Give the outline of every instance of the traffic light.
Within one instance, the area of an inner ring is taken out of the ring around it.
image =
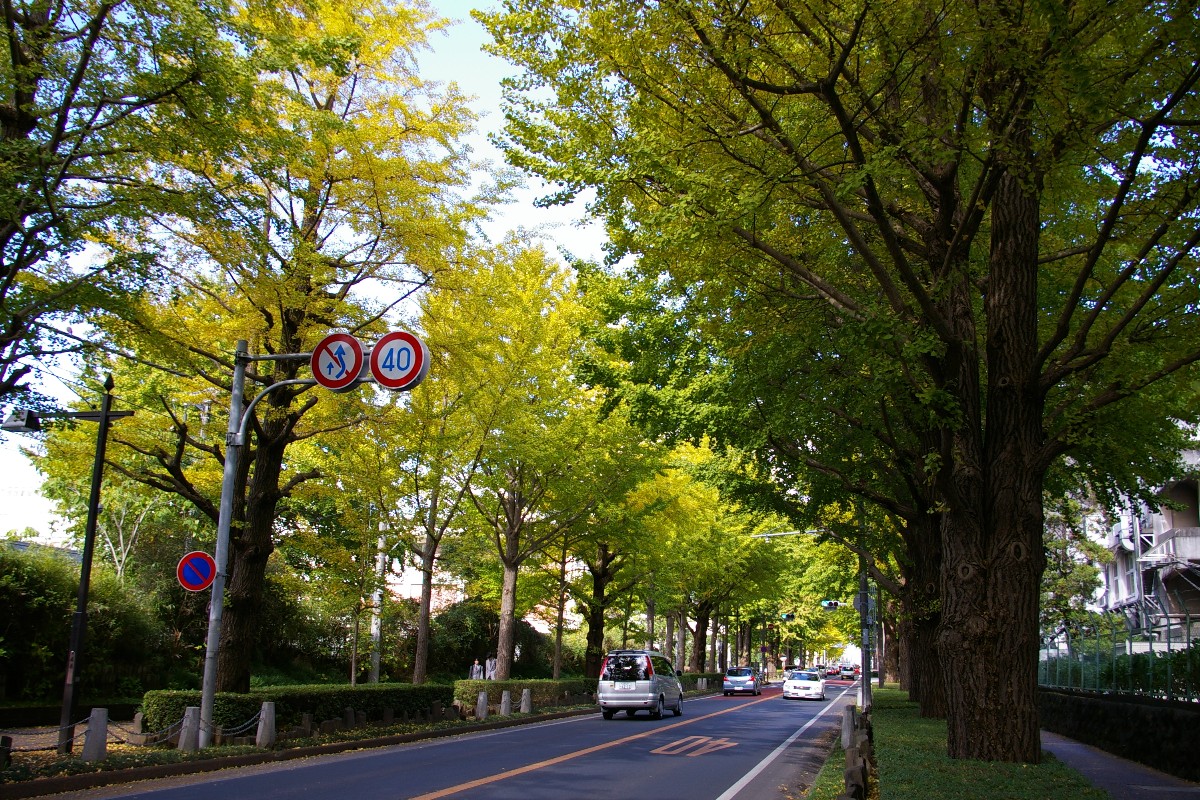
[[[782,620],[786,621],[790,621],[795,619],[795,613],[791,612],[782,612],[780,615]]]
[[[823,610],[829,611],[836,610],[840,605],[840,601],[828,600],[820,600],[820,605]]]

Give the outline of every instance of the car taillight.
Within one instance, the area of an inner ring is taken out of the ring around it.
[[[652,662],[649,657],[643,656],[643,658],[646,670],[646,675],[648,679],[654,676],[654,671]]]
[[[605,675],[608,659],[606,655],[602,661],[600,673],[601,679]]]

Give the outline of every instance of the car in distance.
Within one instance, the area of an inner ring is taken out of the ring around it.
[[[746,666],[728,667],[723,678],[723,694],[727,696],[743,692],[755,695],[762,694],[758,675],[752,667]]]
[[[802,699],[807,698],[825,700],[825,681],[820,672],[814,669],[804,669],[802,670],[794,670],[786,674],[783,686],[782,693],[783,699]]]
[[[851,665],[842,665],[839,670],[841,679],[845,679],[854,680],[856,677],[856,668]]]
[[[608,652],[602,664],[597,690],[597,698],[604,719],[611,720],[616,713],[623,710],[631,718],[639,709],[648,711],[652,719],[661,719],[666,708],[670,708],[675,716],[681,716],[683,688],[679,678],[680,674],[662,654],[648,650],[616,650]]]

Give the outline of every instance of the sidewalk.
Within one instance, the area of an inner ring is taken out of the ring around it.
[[[1051,753],[1059,760],[1077,771],[1094,786],[1107,792],[1113,800],[1200,800],[1200,784],[1186,781],[1158,771],[1146,766],[1053,733],[1042,730],[1041,737],[1043,750]]]

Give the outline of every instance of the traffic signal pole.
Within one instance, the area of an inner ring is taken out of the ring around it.
[[[861,632],[862,672],[860,680],[860,708],[864,713],[869,711],[872,705],[871,670],[872,655],[871,648],[871,621],[867,563],[865,553],[866,538],[865,519],[860,505],[858,510],[859,516],[859,589],[857,603],[860,619]]]

